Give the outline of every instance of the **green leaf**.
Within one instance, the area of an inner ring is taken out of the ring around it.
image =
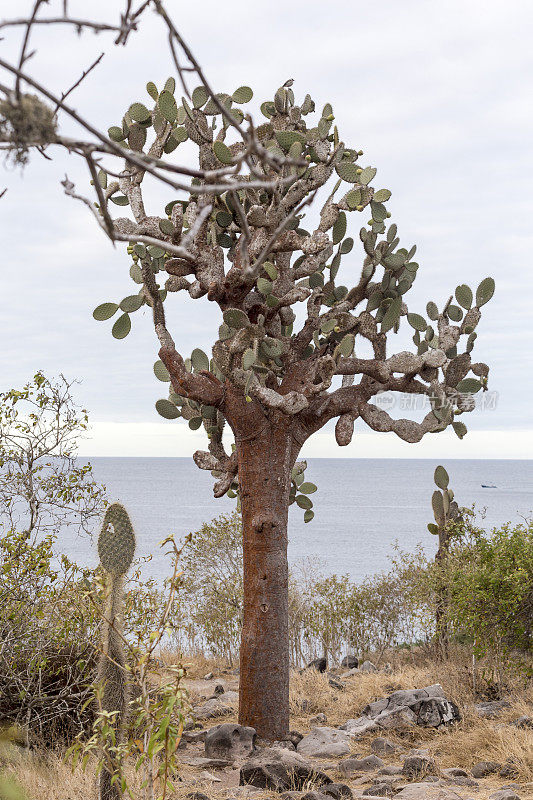
[[[461,320],[463,316],[463,310],[456,305],[450,304],[447,309],[447,313],[449,318],[453,321],[457,322]]]
[[[132,120],[136,122],[145,122],[151,119],[151,114],[144,104],[137,102],[131,105],[128,112]]]
[[[402,305],[402,301],[401,296],[393,299],[384,315],[381,325],[381,333],[386,332],[395,326],[400,317]]]
[[[142,296],[135,294],[136,295],[131,295],[123,299],[120,304],[120,309],[125,312],[132,313],[138,310],[142,306],[144,301]]]
[[[332,240],[334,245],[339,244],[344,237],[346,232],[347,226],[347,220],[345,212],[341,211],[338,216],[333,226],[332,233]]]
[[[168,122],[172,123],[176,121],[177,115],[177,106],[176,101],[172,93],[166,89],[164,89],[159,96],[157,103],[160,111],[162,115]]]
[[[224,211],[219,211],[216,215],[216,221],[219,226],[223,228],[228,227],[231,223],[233,219],[232,215],[228,212]]]
[[[426,311],[428,316],[432,321],[436,321],[439,315],[437,306],[433,301],[429,301],[426,307]]]
[[[434,474],[434,481],[437,486],[441,489],[447,489],[449,484],[449,476],[446,470],[443,466],[440,465],[436,467]]]
[[[304,513],[304,522],[307,523],[311,521],[314,517],[314,512],[310,509],[306,509]]]
[[[478,392],[482,387],[482,385],[480,381],[474,378],[465,378],[459,382],[456,388],[458,392],[463,393],[473,394]]]
[[[201,108],[207,101],[209,96],[205,86],[202,85],[195,88],[192,93],[192,99],[193,107],[197,109]]]
[[[246,370],[250,369],[256,360],[256,356],[253,349],[249,348],[244,351],[242,361],[242,369]]]
[[[476,291],[476,305],[480,307],[488,302],[492,297],[494,293],[495,289],[495,282],[493,278],[487,277],[480,283]]]
[[[343,338],[340,342],[338,346],[338,350],[342,356],[348,357],[352,354],[354,346],[355,338],[354,334],[348,333]]]
[[[457,436],[461,439],[465,436],[467,432],[467,428],[465,424],[461,421],[455,421],[451,424]]]
[[[366,167],[359,176],[359,184],[366,185],[375,177],[377,170],[376,168]]]
[[[173,94],[175,90],[176,86],[176,82],[174,78],[173,77],[169,77],[165,83],[164,87],[164,91],[165,90]]]
[[[223,142],[219,141],[215,141],[213,145],[213,149],[216,156],[219,161],[223,164],[228,165],[233,163],[233,157],[229,148]]]
[[[232,328],[239,329],[250,325],[249,320],[245,312],[240,309],[232,308],[224,310],[223,316],[224,322]]]
[[[166,399],[159,399],[155,404],[156,409],[159,414],[166,419],[172,420],[180,417],[180,412],[178,408],[172,403]]]
[[[429,532],[433,534],[433,535],[437,535],[439,534],[439,530],[438,526],[434,523],[429,523],[427,526]]]
[[[157,379],[163,382],[170,382],[170,376],[166,367],[161,360],[157,360],[153,366],[153,370],[155,375]]]
[[[445,522],[444,511],[444,505],[443,498],[441,492],[434,490],[432,497],[432,506],[435,518],[437,524],[442,526]]]
[[[275,132],[275,137],[278,142],[282,148],[287,152],[295,142],[299,142],[302,144],[304,144],[306,140],[304,135],[296,131],[288,131],[283,130]]]
[[[122,195],[115,195],[110,198],[110,199],[113,203],[119,206],[125,206],[129,204],[129,201],[127,197]]]
[[[306,496],[302,494],[298,494],[295,499],[298,506],[303,509],[311,509],[313,504],[311,500]]]
[[[263,267],[264,271],[268,274],[272,281],[276,280],[278,276],[278,271],[274,264],[270,262],[264,262]]]
[[[267,295],[271,293],[273,288],[272,282],[264,278],[261,277],[257,279],[257,288],[262,294]]]
[[[464,309],[469,310],[471,307],[473,299],[473,295],[472,291],[468,285],[464,284],[457,287],[455,292],[455,296],[457,301]]]
[[[408,313],[407,318],[410,325],[416,330],[421,331],[425,331],[427,327],[427,323],[425,319],[421,315],[414,313]]]
[[[372,200],[370,204],[371,209],[372,213],[372,218],[377,222],[383,222],[387,217],[387,210],[385,206],[381,203]]]
[[[108,135],[111,140],[115,142],[121,142],[125,140],[126,136],[121,128],[117,126],[111,126],[108,130]]]
[[[164,218],[159,220],[159,227],[162,233],[166,235],[172,235],[175,231],[174,225],[172,223],[169,219]]]
[[[389,200],[391,196],[391,191],[387,189],[380,189],[374,193],[373,199],[380,204]]]
[[[117,303],[107,302],[100,305],[94,309],[93,314],[93,318],[98,321],[102,321],[106,320],[110,318],[115,314],[119,307]]]
[[[140,267],[136,264],[132,264],[129,271],[130,276],[135,283],[139,284],[143,283],[142,271]]]
[[[232,97],[233,101],[238,104],[246,103],[250,101],[253,96],[253,92],[251,88],[247,86],[240,86],[233,92]]]
[[[299,491],[304,494],[311,494],[317,491],[317,487],[314,483],[310,482],[303,482],[299,487]]]
[[[209,371],[209,361],[208,357],[205,352],[198,348],[195,348],[191,354],[191,362],[193,367],[196,372],[203,370]]]
[[[112,330],[112,334],[114,338],[118,339],[122,339],[126,337],[129,333],[131,329],[131,321],[128,313],[123,313],[117,320],[113,326]]]
[[[156,86],[153,82],[149,81],[146,85],[146,89],[151,98],[155,101],[157,101],[158,97],[158,91]]]
[[[354,189],[345,194],[345,199],[350,210],[354,210],[358,206],[361,204],[362,197],[360,189]]]
[[[336,171],[340,178],[349,183],[358,183],[360,178],[358,174],[360,169],[354,162],[348,161],[341,161],[335,166]]]
[[[190,419],[188,423],[190,429],[193,430],[197,430],[201,427],[202,423],[202,417],[200,416],[195,416]]]

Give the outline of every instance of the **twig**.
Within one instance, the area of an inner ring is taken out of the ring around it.
[[[62,94],[60,103],[55,106],[54,113],[56,113],[61,106],[61,104],[66,98],[74,89],[78,87],[85,78],[99,63],[105,54],[102,52],[98,58],[94,61],[88,69],[83,72],[81,76],[66,92]]]

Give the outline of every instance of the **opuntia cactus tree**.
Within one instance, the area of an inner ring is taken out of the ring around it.
[[[435,607],[436,639],[437,647],[443,657],[447,654],[449,642],[448,638],[447,615],[447,595],[448,589],[445,574],[446,560],[449,552],[450,542],[453,535],[453,529],[451,523],[460,519],[461,511],[455,499],[453,490],[449,488],[449,475],[444,466],[440,465],[435,468],[434,481],[437,487],[432,496],[432,507],[436,523],[428,523],[428,530],[434,535],[438,536],[438,546],[435,561],[439,568],[437,572],[436,600]]]
[[[129,690],[122,634],[123,596],[123,588],[124,576],[131,566],[135,549],[135,537],[132,525],[125,508],[117,502],[107,507],[98,541],[98,551],[105,578],[105,590],[106,602],[103,620],[103,632],[102,651],[98,672],[98,683],[102,686],[101,710],[109,716],[109,723],[113,732],[106,742],[106,748],[99,780],[99,800],[119,800],[122,796],[120,775],[116,768],[117,752],[122,740],[127,717],[129,698]]]

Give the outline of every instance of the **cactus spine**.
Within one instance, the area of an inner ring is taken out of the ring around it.
[[[135,547],[135,536],[129,516],[122,505],[115,503],[107,508],[98,541],[98,551],[101,565],[105,574],[105,587],[106,599],[102,649],[98,672],[98,682],[103,685],[102,710],[106,712],[117,712],[113,721],[115,737],[115,744],[119,746],[125,728],[129,695],[122,638],[123,591],[124,577],[132,563]],[[99,800],[118,800],[123,795],[118,782],[112,783],[112,772],[105,764],[100,774]]]

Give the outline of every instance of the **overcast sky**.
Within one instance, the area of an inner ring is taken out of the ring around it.
[[[383,0],[376,4],[331,0],[326,5],[294,0],[184,3],[168,0],[167,5],[218,91],[231,91],[245,83],[254,88],[253,110],[288,78],[294,78],[297,99],[310,92],[318,107],[331,101],[342,138],[349,146],[364,150],[364,163],[379,168],[374,185],[392,190],[389,206],[404,245],[418,244],[419,277],[408,297],[410,310],[423,312],[428,299],[441,305],[461,282],[474,287],[488,274],[496,279],[496,296],[484,309],[474,356],[491,365],[488,406],[464,417],[471,432],[461,441],[448,431],[409,446],[389,434],[373,434],[359,420],[351,446],[337,449],[331,429],[319,433],[305,448],[308,456],[472,458],[530,458],[533,451],[532,396],[532,235],[533,49],[531,45],[533,10],[530,0]],[[182,422],[167,423],[157,416],[153,404],[167,389],[152,376],[157,347],[148,312],[133,314],[133,332],[122,342],[111,338],[111,324],[93,321],[92,308],[104,301],[117,301],[136,290],[128,276],[129,260],[123,248],[112,248],[83,207],[63,195],[59,182],[66,173],[87,193],[87,169],[73,157],[52,150],[53,162],[34,155],[26,170],[0,170],[0,188],[9,187],[0,204],[2,255],[0,390],[21,385],[38,369],[80,380],[76,398],[89,409],[93,429],[82,450],[87,455],[188,455],[205,440]],[[72,96],[72,105],[102,128],[117,123],[133,100],[148,101],[144,86],[149,79],[160,86],[172,71],[161,26],[152,14],[124,50],[111,47],[111,39],[90,34],[79,37],[63,28],[43,28],[31,41],[39,51],[28,70],[59,94],[68,87],[103,49],[107,52],[99,67]],[[198,346],[209,352],[220,317],[207,300],[193,301],[181,295],[169,297],[171,328],[183,354]],[[92,0],[91,13],[115,19],[123,2]],[[2,0],[0,15],[17,16],[34,4],[21,0]],[[0,45],[4,59],[16,53],[21,32],[10,31]],[[153,190],[148,213],[161,213],[162,204],[176,195]],[[71,2],[72,13],[84,14],[88,4]],[[350,257],[355,275],[361,252],[355,247]],[[356,235],[362,220],[352,218],[352,234]]]

